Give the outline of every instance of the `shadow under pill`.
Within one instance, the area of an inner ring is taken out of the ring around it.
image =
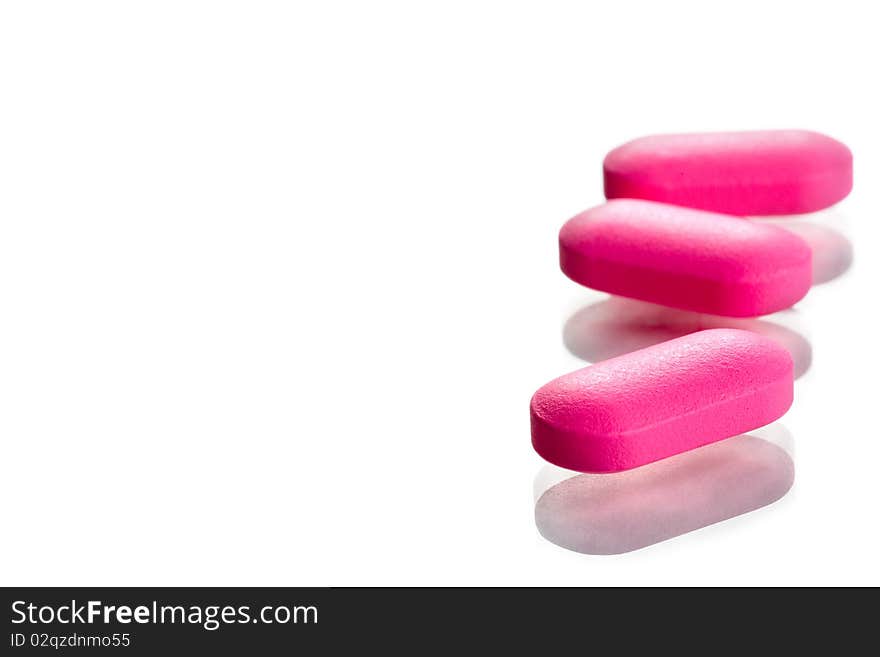
[[[610,474],[580,474],[549,465],[543,467],[536,478],[535,523],[544,539],[564,548],[586,554],[603,555],[630,552],[767,506],[785,495],[795,481],[791,434],[777,422],[756,431],[724,440],[628,471]]]
[[[789,351],[793,359],[795,379],[801,376],[809,369],[812,359],[811,344],[800,334],[788,328],[767,320],[734,318],[685,311],[621,297],[613,297],[585,306],[573,314],[563,326],[563,340],[566,347],[572,354],[590,363],[598,362],[705,329],[730,328],[749,330],[775,340]]]

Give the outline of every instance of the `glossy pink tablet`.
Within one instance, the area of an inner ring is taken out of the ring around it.
[[[787,350],[771,339],[740,329],[714,329],[691,334],[602,362],[555,379],[535,392],[530,405],[532,444],[540,456],[559,467],[585,472],[614,472],[630,469],[761,427],[783,416],[793,400],[793,361]]]
[[[605,198],[639,198],[737,215],[784,215],[817,211],[838,202],[848,195],[852,187],[852,153],[843,143],[824,135],[804,130],[773,130],[767,131],[678,134],[646,136],[627,143],[609,152],[603,163]]]
[[[790,307],[808,292],[812,279],[811,250],[803,239],[779,227],[746,219],[642,200],[619,199],[586,211],[569,220],[560,230],[559,241],[561,270],[571,279],[590,288],[685,310],[735,317],[753,317]]]

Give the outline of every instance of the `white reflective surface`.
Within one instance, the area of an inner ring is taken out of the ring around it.
[[[547,466],[536,478],[536,488],[545,486],[555,478],[561,479],[541,491],[535,505],[535,524],[544,538],[567,549],[588,554],[607,555],[633,551],[767,506],[783,496],[794,482],[794,464],[790,450],[792,437],[779,423],[766,428],[724,440],[628,471],[610,474],[578,474]]]
[[[812,360],[812,349],[810,343],[794,329],[784,326],[785,315],[781,314],[776,320],[731,318],[679,310],[621,297],[610,297],[580,309],[567,320],[563,328],[563,341],[572,354],[590,363],[597,362],[701,330],[717,328],[734,328],[753,331],[777,341],[789,351],[793,360],[795,378],[801,377],[809,368]]]

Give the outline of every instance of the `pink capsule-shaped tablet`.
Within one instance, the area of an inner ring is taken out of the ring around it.
[[[585,286],[610,293],[691,311],[736,317],[753,317],[790,307],[807,293],[812,282],[811,250],[803,239],[782,228],[741,218],[642,200],[618,199],[586,211],[569,220],[561,229],[559,239],[561,269],[571,279]]]
[[[530,406],[532,443],[537,453],[549,462],[568,469],[586,472],[612,472],[630,469],[761,427],[783,416],[793,400],[793,362],[787,350],[773,340],[741,329],[711,329],[661,343],[578,370],[549,382],[533,395]]]
[[[816,211],[834,204],[848,195],[852,187],[852,154],[844,144],[825,135],[803,130],[761,131],[658,135],[639,138],[612,150],[605,158],[603,167],[606,198],[640,198],[737,215],[783,215]]]

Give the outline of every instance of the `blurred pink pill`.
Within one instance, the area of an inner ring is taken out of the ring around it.
[[[852,189],[852,154],[844,144],[822,134],[801,130],[774,130],[768,131],[704,133],[647,136],[629,142],[609,152],[603,166],[606,198],[637,198],[738,215],[781,215],[811,212],[825,208],[845,198]]]
[[[560,230],[559,241],[561,270],[571,279],[585,286],[610,293],[691,311],[736,317],[753,317],[787,308],[802,298],[810,288],[812,279],[811,250],[803,239],[781,228],[736,217],[647,201],[621,199],[587,210],[568,221]]]
[[[630,469],[767,425],[785,414],[793,400],[793,361],[787,350],[771,339],[740,329],[712,329],[685,336],[589,366],[551,381],[535,393],[530,404],[532,445],[542,458],[560,467],[585,472],[613,472]]]

